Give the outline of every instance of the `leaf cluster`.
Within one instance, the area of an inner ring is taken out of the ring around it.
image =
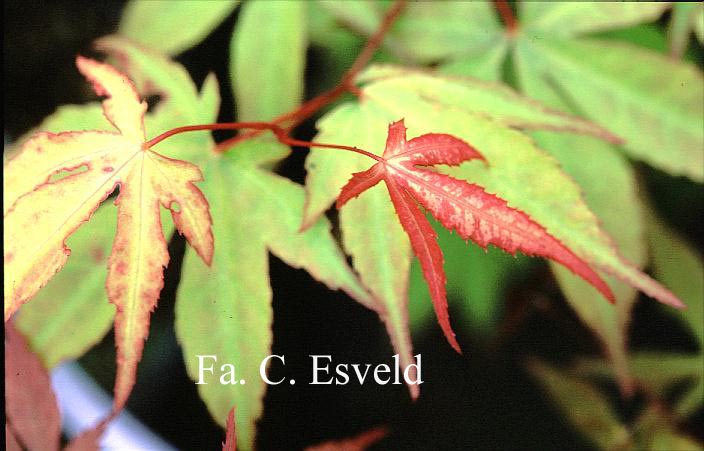
[[[199,88],[174,56],[194,46],[237,8],[238,14],[229,49],[230,86],[239,121],[271,121],[299,107],[304,99],[307,49],[312,46],[324,55],[322,80],[338,78],[352,63],[355,49],[379,29],[389,5],[382,2],[318,2],[129,2],[117,33],[95,42],[111,64],[78,58],[78,67],[104,101],[61,107],[22,142],[5,167],[5,317],[11,317],[45,367],[83,355],[115,326],[118,361],[114,411],[120,411],[129,396],[169,259],[166,243],[176,229],[188,239],[177,296],[175,329],[190,377],[198,380],[197,355],[212,354],[235,365],[247,385],[199,384],[199,393],[216,422],[227,427],[230,446],[234,418],[240,448],[253,448],[267,386],[259,379],[259,362],[272,353],[272,292],[269,276],[269,253],[377,313],[404,365],[413,357],[412,329],[420,333],[434,315],[454,349],[474,335],[490,342],[498,333],[507,286],[540,273],[532,259],[513,258],[494,248],[546,257],[565,300],[602,345],[604,359],[582,358],[565,370],[532,359],[526,366],[578,430],[600,448],[687,448],[700,446],[680,428],[702,406],[703,294],[701,256],[662,220],[645,193],[642,175],[644,164],[697,185],[704,182],[703,82],[701,69],[686,57],[689,38],[702,40],[702,7],[673,5],[667,36],[652,25],[672,4],[519,2],[516,17],[500,17],[491,2],[410,2],[385,36],[376,62],[352,79],[355,99],[338,102],[318,119],[315,141],[365,149],[376,159],[314,147],[305,160],[305,187],[275,173],[292,150],[269,134],[217,144],[207,131],[176,135],[148,149],[146,138],[180,126],[215,122],[220,109],[219,83],[211,73]],[[687,311],[671,311],[696,338],[699,350],[695,354],[628,351],[629,326],[639,291],[669,306],[688,305]],[[647,406],[631,422],[619,417],[595,382],[615,382],[623,394],[646,393]],[[674,402],[665,393],[684,380],[689,385]],[[450,326],[449,310],[460,317],[457,337]],[[141,99],[155,96],[161,100],[148,111]],[[104,200],[118,187],[117,207]],[[328,215],[339,225],[339,240]],[[338,214],[329,212],[337,199]]]

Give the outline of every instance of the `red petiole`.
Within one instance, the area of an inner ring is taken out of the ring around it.
[[[209,130],[228,130],[251,129],[259,131],[268,130],[272,131],[280,143],[290,146],[307,147],[331,148],[349,151],[364,155],[378,161],[382,161],[382,158],[365,150],[350,146],[311,142],[291,138],[283,128],[273,123],[263,122],[236,122],[234,123],[220,123],[196,125],[185,126],[172,129],[159,135],[144,143],[143,147],[147,149],[174,135],[186,132]]]
[[[267,130],[271,130],[280,142],[290,146],[332,148],[350,151],[365,155],[376,160],[381,161],[380,157],[364,150],[355,147],[331,144],[316,143],[294,139],[288,135],[293,128],[325,106],[338,99],[343,93],[350,92],[359,95],[357,88],[353,85],[354,78],[366,65],[382,42],[383,38],[400,14],[406,4],[405,0],[396,0],[387,12],[378,29],[369,39],[357,58],[334,88],[315,97],[294,110],[284,114],[268,122],[220,123],[179,127],[168,131],[146,142],[143,147],[149,148],[169,137],[182,132],[209,130],[230,130],[251,129],[250,132],[235,136],[218,144],[215,149],[218,152],[223,152],[237,144],[257,136]]]

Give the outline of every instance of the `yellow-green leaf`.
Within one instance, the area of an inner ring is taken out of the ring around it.
[[[96,92],[107,97],[103,102],[104,117],[120,132],[85,131],[55,134],[41,133],[26,141],[18,155],[6,164],[5,173],[20,186],[16,199],[5,216],[5,316],[6,320],[25,302],[32,298],[64,264],[70,253],[64,242],[82,223],[89,219],[102,201],[119,185],[117,233],[108,262],[107,290],[109,300],[118,307],[115,322],[118,359],[114,409],[119,410],[124,406],[135,380],[136,366],[141,357],[143,342],[148,332],[149,314],[156,304],[163,282],[163,268],[169,261],[161,224],[160,206],[170,209],[176,226],[207,263],[211,261],[213,245],[207,201],[193,183],[201,179],[200,170],[188,162],[168,159],[145,147],[144,115],[148,106],[139,99],[133,84],[123,75],[110,66],[78,56],[77,67],[93,85]],[[19,181],[26,175],[24,185]]]
[[[299,104],[303,96],[305,62],[307,43],[306,3],[298,1],[270,0],[261,2],[249,2],[243,5],[230,46],[230,76],[237,107],[238,118],[242,121],[266,121],[293,109]]]
[[[514,50],[515,61],[526,70],[550,83],[574,109],[626,140],[624,150],[632,158],[644,161],[673,175],[684,175],[698,182],[704,182],[704,130],[700,121],[704,113],[704,79],[700,70],[692,64],[673,60],[652,51],[626,43],[592,39],[559,40],[555,39],[533,40],[523,36],[516,43]]]
[[[89,222],[80,227],[67,241],[73,253],[63,269],[35,297],[32,302],[24,305],[17,320],[17,327],[28,334],[30,345],[49,368],[67,358],[78,358],[103,337],[109,330],[114,318],[115,308],[108,303],[105,291],[106,265],[116,225],[115,209],[105,205],[98,209]],[[106,37],[99,40],[98,44],[101,49],[119,56],[118,61],[130,69],[130,75],[142,91],[141,95],[160,94],[160,104],[144,117],[147,130],[161,131],[181,125],[183,121],[194,123],[204,123],[216,119],[219,102],[217,83],[212,76],[207,77],[200,95],[187,72],[179,65],[171,62],[159,54],[118,37]],[[82,105],[67,105],[58,108],[56,112],[44,120],[35,130],[56,133],[66,130],[111,130],[111,125],[106,121],[99,102]],[[205,160],[214,144],[209,133],[198,132],[175,136],[160,146],[168,155]],[[173,223],[166,219],[162,211],[162,224],[165,238],[173,234]],[[16,150],[10,149],[10,155],[14,155]],[[6,197],[12,190],[5,190]]]
[[[131,0],[125,8],[120,24],[119,33],[140,43],[157,49],[171,55],[177,54],[192,47],[201,41],[231,13],[239,3],[239,0],[219,0],[215,1],[191,0]]]
[[[183,349],[187,369],[192,380],[200,381],[198,355],[216,355],[218,362],[206,358],[204,367],[214,364],[216,374],[206,373],[198,389],[214,419],[222,425],[231,406],[236,404],[236,421],[239,447],[246,450],[253,448],[256,421],[260,417],[266,386],[259,374],[261,362],[271,353],[273,312],[271,306],[272,295],[268,275],[268,250],[293,267],[302,268],[332,289],[341,289],[361,303],[372,308],[377,304],[358,281],[331,234],[329,221],[320,219],[306,233],[299,233],[304,197],[303,188],[260,167],[267,162],[260,156],[278,153],[280,158],[287,156],[288,148],[265,139],[246,142],[230,150],[226,156],[213,156],[205,169],[205,181],[201,187],[211,201],[214,234],[217,244],[212,267],[205,267],[190,250],[186,253],[176,307],[176,332]],[[224,363],[235,364],[237,385],[221,385],[219,367]],[[271,364],[281,364],[277,359]]]
[[[109,304],[105,290],[106,268],[117,220],[115,208],[110,205],[104,205],[96,211],[90,221],[81,227],[69,238],[67,243],[72,250],[72,255],[63,269],[44,288],[40,290],[31,302],[24,305],[17,316],[16,325],[26,336],[30,346],[42,361],[46,368],[52,368],[65,359],[77,359],[103,338],[111,329],[115,313],[115,307]]]
[[[641,23],[654,21],[670,6],[669,2],[536,2],[528,1],[520,3],[520,25],[528,35],[542,37],[546,35],[564,37],[597,32],[634,25]]]
[[[481,1],[443,1],[441,2],[409,2],[394,25],[384,38],[384,47],[401,58],[420,63],[431,63],[450,59],[464,55],[478,54],[483,50],[492,46],[496,40],[501,39],[502,32],[497,15],[491,2]],[[369,36],[377,30],[385,13],[383,3],[354,0],[344,2],[325,0],[317,2],[341,23],[357,33]]]

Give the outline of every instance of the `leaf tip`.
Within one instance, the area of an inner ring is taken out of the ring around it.
[[[311,218],[305,216],[302,220],[300,225],[297,231],[297,233],[304,233],[312,226],[314,222]]]
[[[674,295],[670,296],[665,299],[658,299],[662,302],[672,307],[676,308],[680,310],[687,310],[688,306],[682,302],[679,298]]]
[[[228,413],[226,429],[226,437],[225,442],[222,443],[222,451],[236,451],[236,437],[235,420],[234,416],[235,412],[235,407],[233,406]]]
[[[316,213],[313,208],[311,204],[311,199],[308,185],[305,186],[306,194],[304,203],[303,212],[301,223],[298,229],[298,233],[304,233],[317,221],[319,217],[322,213]]]

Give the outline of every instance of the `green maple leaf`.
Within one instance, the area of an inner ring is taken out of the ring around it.
[[[525,77],[541,78],[555,89],[582,114],[605,126],[626,140],[624,151],[632,158],[643,161],[674,175],[684,175],[698,182],[704,182],[704,132],[700,124],[704,109],[701,99],[704,95],[704,81],[700,70],[690,63],[672,60],[661,54],[630,44],[584,37],[587,33],[612,29],[655,20],[667,5],[663,4],[542,4],[527,2],[521,4],[519,19],[521,29],[516,36],[513,54],[517,72],[524,72],[519,77],[519,84],[523,84]],[[572,17],[582,17],[574,24],[568,20]]]
[[[385,37],[383,46],[391,53],[403,59],[418,63],[429,63],[452,59],[467,59],[483,52],[487,49],[502,45],[495,38],[501,28],[499,20],[493,10],[493,5],[489,2],[442,1],[444,2],[409,2],[406,6],[405,10]],[[379,2],[355,1],[339,2],[326,0],[317,2],[323,10],[333,16],[338,22],[357,33],[369,36],[379,27],[384,15],[384,5]],[[474,26],[467,26],[470,22]]]
[[[488,166],[468,162],[457,168],[438,168],[442,172],[484,186],[487,191],[507,200],[511,206],[527,213],[590,264],[639,288],[667,303],[677,304],[676,298],[621,255],[584,200],[577,185],[563,173],[555,161],[525,136],[512,128],[557,130],[594,135],[612,141],[616,138],[604,130],[577,118],[542,106],[498,85],[387,66],[371,68],[359,77],[363,83],[361,104],[344,104],[320,120],[319,127],[321,132],[316,139],[322,142],[344,142],[375,151],[384,147],[384,124],[404,116],[411,137],[427,133],[448,133],[470,143],[487,158]],[[343,243],[363,281],[391,313],[385,319],[394,343],[406,343],[406,292],[408,248],[386,195],[375,187],[370,190],[367,199],[361,197],[342,208],[340,215]],[[308,159],[306,221],[316,218],[327,208],[351,174],[367,168],[364,159],[355,155],[344,158],[314,149]],[[602,303],[592,309],[614,311],[613,307],[592,296],[591,305]],[[360,223],[363,230],[387,230],[384,234],[370,235],[360,232]],[[627,251],[632,258],[640,258],[639,250]],[[628,168],[616,166],[628,180]],[[395,272],[384,271],[385,265],[394,265]],[[624,197],[632,196],[632,191],[624,191]],[[614,339],[624,341],[619,332]]]
[[[230,42],[230,64],[229,71],[239,119],[243,121],[255,120],[257,121],[270,120],[297,107],[301,102],[304,91],[304,72],[306,60],[307,34],[307,13],[308,5],[304,2],[269,1],[267,2],[251,2],[243,5],[239,20]],[[256,74],[253,74],[252,61],[256,61]],[[264,29],[268,29],[268,33],[260,33]]]
[[[303,188],[287,179],[276,175],[261,167],[284,158],[289,152],[288,148],[277,143],[264,140],[246,142],[222,156],[214,154],[204,166],[204,181],[200,187],[211,202],[214,236],[218,243],[211,268],[203,266],[192,253],[186,252],[176,306],[176,330],[179,341],[183,345],[187,369],[194,380],[199,379],[197,355],[216,355],[219,361],[234,364],[246,385],[220,385],[216,377],[197,387],[215,420],[223,421],[232,405],[236,405],[238,444],[247,448],[254,438],[254,423],[261,414],[263,397],[266,386],[259,376],[259,363],[271,353],[273,316],[268,271],[268,251],[292,266],[302,268],[333,289],[342,289],[363,304],[373,307],[374,301],[356,279],[330,232],[330,224],[324,218],[305,233],[298,233],[304,201]]]
[[[137,42],[169,55],[176,55],[194,46],[203,39],[228,16],[239,4],[240,0],[225,0],[204,2],[197,0],[180,0],[176,2],[167,0],[152,0],[148,1],[132,0],[125,7],[119,29],[119,34]]]

